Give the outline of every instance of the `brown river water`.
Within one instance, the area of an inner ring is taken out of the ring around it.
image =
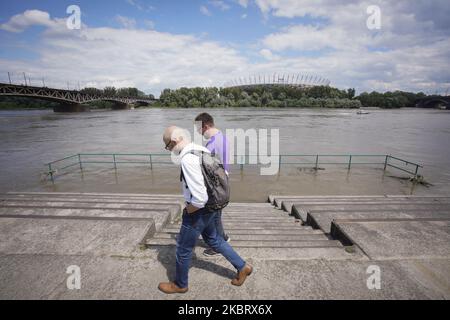
[[[419,172],[431,185],[414,184],[407,179],[410,175],[390,167],[385,173],[382,164],[353,164],[349,171],[346,164],[338,165],[319,164],[320,170],[313,170],[313,158],[290,158],[282,161],[301,160],[311,165],[283,164],[278,175],[262,176],[258,167],[253,165],[247,166],[241,171],[239,165],[232,165],[231,174],[232,201],[265,201],[270,194],[323,195],[399,194],[436,195],[450,195],[450,112],[443,110],[411,109],[390,110],[372,109],[369,114],[358,115],[355,110],[329,109],[262,109],[140,109],[116,111],[94,111],[85,113],[57,114],[50,110],[20,110],[0,111],[0,192],[17,191],[102,192],[135,193],[180,193],[179,168],[172,164],[153,163],[152,170],[148,163],[138,164],[117,164],[117,170],[111,163],[83,164],[82,172],[78,165],[59,171],[53,184],[46,176],[46,163],[78,153],[166,153],[162,140],[162,130],[169,125],[178,125],[193,131],[193,120],[199,112],[211,112],[219,129],[279,129],[280,154],[339,154],[382,155],[389,154],[425,166]],[[384,158],[353,158],[353,162],[384,162]],[[323,158],[329,162],[346,162],[349,158]],[[147,158],[127,158],[123,160],[146,160]],[[103,161],[112,161],[111,157],[103,157]],[[158,156],[153,161],[158,163]]]

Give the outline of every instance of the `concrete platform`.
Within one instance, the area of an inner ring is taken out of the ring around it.
[[[34,254],[71,255],[126,255],[133,251],[155,231],[154,221],[150,219],[123,218],[125,219],[98,218],[94,220],[78,218],[74,219],[60,218],[2,218],[0,220],[0,254]]]
[[[334,220],[331,233],[334,238],[339,238],[339,233],[343,234],[356,245],[371,259],[383,260],[384,259],[450,259],[450,219],[404,219],[392,220],[374,219],[358,220],[354,219],[350,220]]]
[[[223,257],[203,257],[205,246],[200,240],[191,263],[189,292],[184,295],[164,295],[157,288],[159,281],[173,280],[175,267],[175,240],[180,227],[178,218],[182,202],[181,196],[168,195],[81,193],[18,193],[0,194],[0,299],[259,299],[450,299],[450,274],[449,221],[442,218],[444,213],[434,206],[437,201],[442,207],[450,198],[424,197],[420,199],[393,196],[363,197],[343,196],[325,200],[321,197],[301,197],[299,201],[332,206],[337,209],[345,203],[383,201],[386,205],[425,202],[429,209],[411,210],[411,205],[399,211],[389,210],[348,210],[317,211],[317,219],[324,225],[334,220],[330,236],[310,225],[302,225],[286,212],[275,208],[270,203],[233,203],[223,210],[223,218],[226,232],[231,236],[231,243],[239,254],[254,266],[254,272],[242,287],[231,286],[230,282],[236,271]],[[78,265],[81,271],[81,290],[67,289],[67,266]],[[381,289],[367,288],[368,271],[369,266],[380,267]]]
[[[314,212],[325,211],[365,211],[369,212],[386,211],[399,211],[403,210],[414,211],[433,210],[442,211],[446,211],[450,210],[450,204],[433,204],[435,203],[419,204],[408,203],[402,204],[373,204],[369,205],[361,204],[355,204],[335,204],[311,206],[306,206],[294,204],[292,208],[291,214],[303,221],[306,221],[308,213],[314,211]]]
[[[287,195],[268,195],[268,203],[276,205],[275,200],[278,199],[293,199],[301,201],[306,200],[319,200],[330,199],[334,200],[349,199],[361,199],[359,200],[368,199],[378,199],[401,198],[424,198],[422,199],[431,198],[438,199],[450,198],[450,196],[445,196],[423,195],[419,196],[413,195],[333,195],[311,196]]]
[[[402,210],[397,211],[357,211],[353,212],[347,211],[313,211],[307,214],[307,224],[315,228],[319,228],[326,233],[330,233],[332,221],[336,219],[340,220],[343,219],[348,220],[357,219],[382,219],[386,220],[395,219],[412,219],[410,220],[425,218],[450,218],[450,211],[424,211],[418,210],[414,211]]]
[[[147,250],[146,255],[117,257],[105,256],[36,255],[0,254],[0,281],[2,285],[0,292],[0,299],[177,299],[190,300],[194,299],[232,300],[273,299],[277,300],[296,299],[450,299],[449,279],[450,265],[442,260],[425,261],[421,260],[380,261],[304,259],[298,260],[249,260],[255,270],[242,287],[234,287],[229,283],[236,273],[225,259],[205,259],[198,254],[191,263],[189,291],[185,294],[165,295],[156,289],[160,281],[173,278],[175,264],[173,250],[166,249],[159,251]],[[66,270],[69,265],[79,265],[81,272],[81,290],[69,290],[66,285],[67,277]],[[381,289],[371,289],[367,288],[367,268],[372,265],[378,265],[381,271]]]
[[[339,204],[353,204],[351,203],[368,205],[373,204],[401,204],[405,203],[426,204],[432,203],[439,204],[450,204],[450,198],[437,199],[433,198],[413,198],[393,198],[371,199],[328,199],[309,201],[307,200],[299,202],[299,200],[287,200],[281,199],[277,207],[284,211],[291,212],[293,204],[309,206],[310,205],[316,205]]]

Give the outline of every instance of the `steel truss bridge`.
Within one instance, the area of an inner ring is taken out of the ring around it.
[[[45,87],[37,87],[0,83],[0,96],[4,96],[27,97],[43,99],[45,100],[59,102],[62,106],[53,110],[62,112],[79,111],[84,111],[83,104],[95,101],[107,101],[114,102],[123,108],[131,104],[145,104],[147,105],[155,101],[155,99],[142,97],[122,97],[98,95],[92,95],[75,90],[71,90],[57,89]]]

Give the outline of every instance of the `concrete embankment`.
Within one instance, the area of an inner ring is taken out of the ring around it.
[[[157,290],[158,282],[174,278],[176,239],[179,229],[182,198],[176,195],[77,193],[13,193],[0,194],[0,299],[448,299],[450,295],[450,197],[365,196],[311,197],[283,196],[270,196],[271,203],[232,203],[222,211],[224,226],[236,251],[253,265],[255,270],[242,287],[233,287],[229,282],[236,275],[232,266],[222,257],[208,258],[201,253],[207,247],[200,238],[192,262],[189,290],[186,294],[167,296]],[[72,290],[67,287],[69,265],[80,267],[81,288]],[[380,289],[368,286],[373,266],[379,269]]]

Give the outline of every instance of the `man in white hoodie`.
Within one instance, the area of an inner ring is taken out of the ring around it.
[[[170,282],[160,283],[158,287],[163,292],[168,294],[175,293],[184,293],[188,291],[188,272],[193,250],[200,235],[207,244],[216,251],[224,256],[237,270],[237,277],[230,282],[234,285],[239,286],[243,284],[247,276],[251,274],[253,268],[243,260],[225,240],[218,234],[216,226],[219,216],[217,211],[211,211],[204,207],[208,200],[208,195],[203,176],[199,157],[190,151],[197,150],[207,152],[210,150],[190,142],[189,135],[182,129],[174,126],[170,126],[164,132],[163,139],[166,149],[179,155],[181,160],[181,167],[183,175],[182,183],[183,195],[187,206],[183,209],[182,223],[179,234],[177,238],[176,261],[176,274],[174,282]]]

